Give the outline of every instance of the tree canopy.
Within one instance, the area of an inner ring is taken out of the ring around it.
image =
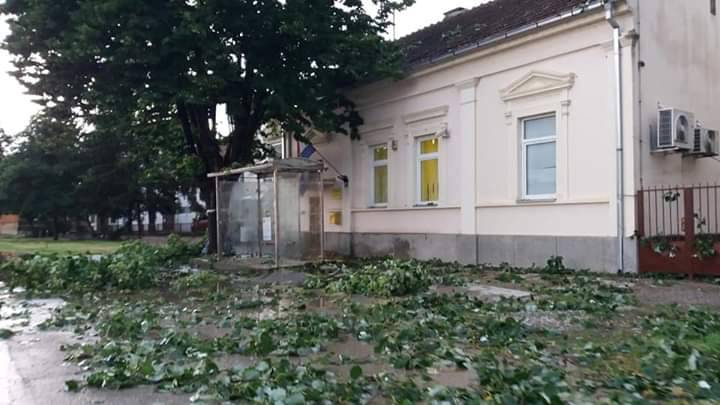
[[[173,116],[180,127],[186,151],[200,158],[203,174],[233,165],[251,163],[260,147],[263,130],[269,122],[277,122],[286,133],[301,137],[307,127],[354,135],[362,120],[345,90],[366,81],[400,75],[402,58],[397,46],[383,38],[395,11],[412,4],[415,0],[372,0],[378,7],[376,15],[370,15],[359,0],[7,0],[0,11],[9,14],[11,32],[2,46],[14,56],[15,76],[48,107],[63,105],[91,124],[103,117],[141,117],[148,113],[164,118]],[[214,246],[214,195],[210,182],[204,182],[203,192],[210,216],[210,247]],[[216,117],[218,108],[225,105],[232,129],[227,137],[218,133]]]
[[[10,15],[11,33],[3,46],[15,56],[16,75],[32,93],[42,96],[46,104],[66,104],[79,109],[89,122],[95,115],[109,112],[155,110],[163,114],[176,116],[182,128],[187,148],[201,159],[206,171],[217,170],[235,162],[250,163],[257,146],[257,135],[268,121],[277,121],[290,133],[298,134],[309,126],[334,132],[353,133],[362,120],[342,90],[367,80],[398,74],[400,66],[399,51],[381,36],[389,25],[392,12],[409,4],[414,0],[373,0],[380,6],[377,15],[368,15],[361,0],[160,0],[8,0],[1,10]],[[233,127],[229,137],[219,136],[216,130],[216,108],[225,104]]]
[[[48,109],[33,118],[32,123],[18,136],[17,150],[0,159],[0,206],[5,211],[18,213],[36,229],[47,229],[55,235],[68,228],[67,224],[73,220],[85,223],[90,215],[99,216],[101,228],[108,218],[134,218],[143,212],[153,213],[174,214],[177,208],[177,197],[179,193],[191,195],[193,183],[199,169],[196,159],[185,154],[179,128],[174,120],[146,118],[138,122],[129,117],[117,123],[112,116],[99,119],[95,127],[82,129],[71,116],[56,109]],[[100,229],[101,233],[107,234],[106,229]]]

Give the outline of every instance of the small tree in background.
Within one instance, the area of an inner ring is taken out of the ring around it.
[[[81,230],[84,224],[90,229],[89,217],[97,214],[99,230],[104,237],[110,235],[105,226],[110,218],[138,219],[144,211],[172,215],[176,214],[178,193],[191,194],[198,165],[193,158],[183,153],[182,138],[177,136],[179,129],[175,121],[167,119],[156,121],[149,118],[138,123],[129,118],[117,123],[108,117],[98,120],[98,126],[81,130],[70,115],[51,108],[34,117],[29,127],[19,134],[16,151],[0,159],[0,207],[5,211],[18,213],[37,230],[48,230],[56,238],[74,222]]]
[[[43,223],[55,239],[63,231],[64,219],[76,215],[75,193],[79,169],[77,151],[79,130],[69,117],[47,112],[34,117],[30,125],[20,135],[25,141],[18,146],[18,151],[0,160],[0,205],[6,210],[19,213],[23,217],[35,222]]]

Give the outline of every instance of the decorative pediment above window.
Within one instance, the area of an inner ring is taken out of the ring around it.
[[[571,73],[565,75],[539,71],[532,71],[506,88],[501,91],[501,98],[505,101],[510,101],[516,99],[554,91],[570,89],[574,83],[576,75]]]

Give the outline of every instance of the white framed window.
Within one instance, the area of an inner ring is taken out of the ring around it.
[[[439,145],[440,141],[436,136],[417,137],[416,156],[416,198],[418,205],[427,205],[439,202],[439,188],[440,184],[439,173]]]
[[[388,155],[389,153],[387,144],[371,146],[371,173],[370,177],[371,181],[370,187],[371,191],[371,200],[370,202],[372,206],[381,207],[386,206],[388,202],[388,188],[389,190],[388,177],[389,173],[388,166]]]
[[[556,113],[550,113],[521,119],[521,150],[522,173],[521,186],[523,199],[555,199],[557,184],[556,153],[557,131]]]

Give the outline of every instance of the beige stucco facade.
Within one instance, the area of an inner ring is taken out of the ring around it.
[[[548,246],[546,258],[554,254],[572,256],[571,265],[614,271],[613,239],[617,239],[616,124],[613,34],[601,7],[563,22],[485,47],[439,64],[420,68],[401,81],[374,83],[351,93],[366,123],[360,128],[361,140],[354,141],[338,134],[315,140],[321,155],[351,179],[349,187],[342,190],[342,199],[328,200],[325,206],[342,213],[342,225],[326,224],[327,232],[352,236],[349,243],[366,235],[411,235],[414,239],[436,235],[448,237],[475,237],[461,242],[475,246],[462,260],[482,263],[509,261],[518,264],[541,264],[541,258],[523,258],[523,245],[537,236],[537,245]],[[642,185],[716,180],[720,163],[709,159],[687,159],[678,154],[649,154],[649,128],[653,125],[658,103],[694,111],[703,122],[720,129],[720,31],[720,17],[710,15],[706,0],[634,0],[620,7],[618,18],[625,34],[622,40],[625,188],[625,236],[629,239],[635,230],[634,192]],[[555,116],[556,192],[540,201],[523,197],[521,127],[524,117]],[[417,206],[417,137],[439,134],[439,196],[436,206]],[[388,145],[388,203],[381,208],[371,205],[371,146]],[[483,240],[495,247],[494,237],[513,246],[483,249]],[[636,258],[627,252],[627,270],[634,270]],[[582,246],[593,251],[577,252],[573,238]],[[408,254],[417,255],[410,240]],[[493,254],[506,248],[508,253]],[[678,20],[687,24],[677,28]],[[603,257],[584,259],[595,254]]]
[[[709,0],[685,0],[680,2],[671,0],[633,0],[634,19],[640,38],[634,53],[638,66],[634,75],[636,93],[635,100],[637,112],[635,134],[638,152],[636,156],[636,181],[644,186],[708,183],[717,183],[720,178],[720,162],[709,158],[697,159],[674,153],[650,153],[650,133],[656,130],[658,105],[677,108],[692,112],[704,127],[720,129],[720,15],[712,15],[709,11]]]

